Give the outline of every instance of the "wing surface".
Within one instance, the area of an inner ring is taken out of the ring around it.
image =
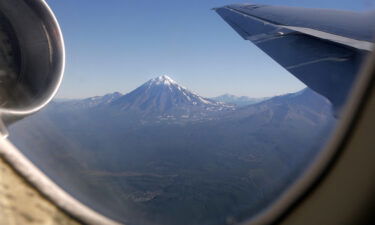
[[[375,12],[363,13],[344,11],[275,6],[241,4],[236,4],[213,9],[244,39],[252,42],[292,74],[312,89],[329,99],[333,105],[335,112],[339,111],[345,102],[365,56],[372,51],[375,23]]]

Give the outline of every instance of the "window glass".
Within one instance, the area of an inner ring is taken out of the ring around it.
[[[66,70],[62,85],[55,99],[41,111],[10,126],[10,140],[50,178],[77,199],[106,216],[130,225],[215,224],[235,224],[255,215],[268,207],[300,177],[326,143],[340,118],[329,99],[312,90],[250,41],[243,40],[212,8],[238,2],[225,0],[209,1],[194,0],[186,2],[172,0],[158,1],[131,1],[67,0],[63,1],[49,0],[63,31],[66,47]],[[374,7],[374,1],[298,1],[288,0],[281,3],[288,6],[363,11]],[[280,1],[270,0],[266,4],[279,5]]]

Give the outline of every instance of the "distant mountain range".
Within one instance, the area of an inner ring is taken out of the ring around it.
[[[80,100],[60,101],[49,104],[47,108],[37,114],[14,124],[10,129],[10,139],[35,163],[49,176],[71,194],[94,209],[106,215],[129,225],[175,225],[202,225],[225,224],[229,221],[242,221],[264,209],[272,202],[300,175],[315,156],[328,137],[336,121],[332,115],[330,102],[310,89],[267,99],[255,99],[239,98],[228,95],[213,99],[204,98],[179,85],[167,76],[161,76],[148,81],[128,94],[115,93]]]
[[[244,106],[258,103],[266,100],[270,98],[269,97],[257,98],[253,98],[245,96],[237,96],[229,94],[226,94],[212,98],[211,99],[218,102],[221,102],[229,104],[233,104],[237,106]]]
[[[144,121],[148,119],[157,122],[195,121],[233,119],[252,116],[259,114],[263,116],[267,110],[274,116],[286,110],[285,115],[290,115],[293,111],[296,115],[302,113],[305,119],[321,114],[325,117],[331,117],[330,104],[328,100],[307,88],[295,93],[282,95],[271,98],[251,98],[243,96],[239,97],[227,94],[211,99],[202,97],[199,95],[178,84],[168,76],[163,75],[155,78],[148,81],[129,93],[124,95],[118,92],[107,94],[103,96],[97,96],[79,100],[59,101],[52,104],[46,111],[65,111],[69,112],[74,111],[82,111],[86,113],[97,112],[95,113],[106,118],[106,114],[115,114],[124,118],[130,118]]]
[[[212,99],[201,97],[200,95],[196,94],[172,80],[169,76],[163,75],[150,80],[145,83],[134,90],[127,94],[123,95],[118,92],[113,93],[102,96],[98,96],[80,100],[61,101],[57,103],[62,107],[70,109],[81,109],[96,108],[118,110],[127,113],[135,114],[139,117],[148,118],[158,117],[162,119],[172,119],[174,120],[178,118],[185,119],[194,119],[198,120],[216,115],[216,114],[234,110],[235,106],[234,105],[216,101]]]
[[[82,109],[95,108],[119,110],[125,112],[135,114],[144,118],[158,117],[162,119],[193,119],[197,120],[215,117],[224,113],[237,110],[235,109],[265,101],[271,98],[252,98],[245,96],[238,96],[227,94],[212,98],[205,98],[195,93],[180,85],[168,76],[164,75],[152,79],[148,81],[129,93],[124,95],[118,92],[107,94],[103,96],[97,96],[79,100],[73,100],[55,101],[61,106],[70,110],[75,109]]]

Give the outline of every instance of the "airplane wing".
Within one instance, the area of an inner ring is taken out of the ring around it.
[[[292,74],[312,89],[329,99],[333,105],[335,113],[339,111],[345,102],[365,56],[372,51],[375,23],[375,13],[363,13],[344,11],[274,6],[242,4],[236,4],[213,9],[244,39],[252,42],[271,57]]]

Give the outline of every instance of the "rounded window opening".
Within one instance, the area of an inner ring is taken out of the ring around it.
[[[41,111],[10,126],[10,140],[50,178],[75,198],[104,215],[125,224],[169,225],[180,224],[237,224],[257,215],[272,205],[304,172],[314,161],[334,130],[363,60],[372,49],[372,31],[358,24],[369,19],[374,14],[359,12],[329,11],[339,4],[304,1],[296,8],[288,2],[286,7],[242,4],[228,5],[227,1],[208,2],[192,1],[184,4],[174,1],[155,2],[145,1],[114,1],[107,5],[97,1],[48,1],[59,20],[66,42],[66,69],[64,81],[55,99]],[[362,11],[365,7],[348,1],[340,10]],[[342,24],[342,17],[352,17],[353,24]],[[323,7],[331,9],[310,9]]]

